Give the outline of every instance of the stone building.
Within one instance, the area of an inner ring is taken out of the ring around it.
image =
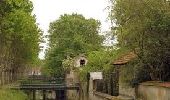
[[[86,57],[82,54],[83,55],[80,55],[74,58],[73,61],[74,59],[73,63],[73,67],[66,75],[66,79],[65,77],[66,81],[66,84],[69,85],[80,85],[80,80],[79,76],[77,72],[77,70],[76,71],[73,69],[76,69],[81,70],[82,67],[86,67],[84,66],[86,65],[88,61]],[[67,90],[67,99],[70,100],[79,100],[80,99],[80,95],[81,89],[80,91],[72,90]]]
[[[79,68],[80,68],[86,65],[88,61],[86,57],[84,55],[80,55],[76,57],[75,56],[74,63],[74,67]]]
[[[127,84],[125,83],[120,82],[121,68],[122,67],[124,67],[121,65],[125,65],[137,57],[137,56],[134,52],[130,52],[126,54],[115,60],[112,64],[115,68],[114,68],[116,73],[118,74],[116,79],[115,80],[116,82],[114,83],[118,84],[113,86],[117,86],[113,88],[117,88],[116,91],[112,91],[118,95],[122,95],[130,97],[135,98],[135,88],[133,88],[129,86],[125,85]]]

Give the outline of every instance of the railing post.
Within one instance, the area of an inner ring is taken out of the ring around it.
[[[58,100],[59,99],[58,92],[59,91],[55,90],[55,96],[56,94],[55,99],[56,100]]]
[[[46,100],[46,90],[43,90],[43,100]]]
[[[2,69],[0,72],[0,85],[2,85]]]
[[[5,84],[4,83],[4,70],[2,70],[1,75],[1,85]]]
[[[33,90],[33,100],[36,100],[36,90]]]

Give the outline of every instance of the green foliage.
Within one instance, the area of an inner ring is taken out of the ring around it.
[[[46,73],[53,75],[60,77],[59,76],[63,77],[64,73],[63,61],[69,57],[73,58],[74,57],[80,54],[89,52],[90,51],[95,51],[101,48],[101,44],[103,40],[101,36],[98,33],[100,23],[94,19],[87,19],[81,15],[75,14],[70,15],[64,14],[57,20],[51,23],[50,26],[49,32],[50,34],[49,38],[50,42],[49,44],[50,48],[47,53],[46,60],[46,65],[45,69],[49,71],[46,71]]]
[[[68,58],[63,60],[62,64],[64,68],[65,71],[72,71],[70,70],[74,69],[74,59],[70,57],[68,57]]]
[[[138,56],[138,58],[142,64],[140,67],[142,66],[144,68],[146,65],[149,71],[150,75],[150,77],[154,80],[166,80],[168,79],[170,74],[169,72],[170,68],[168,67],[170,64],[169,60],[170,54],[169,50],[170,48],[170,34],[169,36],[170,28],[170,6],[168,1],[164,0],[111,0],[113,6],[111,12],[111,19],[116,22],[116,26],[117,27],[113,28],[114,33],[118,38],[120,48],[121,47],[127,47],[135,51]]]
[[[111,57],[111,52],[107,52],[103,50],[101,51],[97,51],[89,52],[87,56],[88,62],[86,66],[84,67],[83,68],[80,72],[81,80],[84,81],[85,81],[87,77],[86,77],[88,72],[92,72],[103,71],[104,67],[108,67],[110,63]]]
[[[131,62],[130,62],[126,65],[121,66],[120,71],[120,75],[119,73],[120,77],[120,83],[124,83],[122,84],[129,86],[134,86],[141,82],[151,80],[149,76],[149,75],[148,71],[149,73],[147,66],[144,66],[142,62],[139,61],[141,60],[135,59]]]
[[[83,68],[80,72],[81,78],[81,80],[85,80],[86,78],[87,73],[90,72],[99,72],[97,71],[103,72],[107,74],[111,74],[109,73],[112,72],[114,68],[113,64],[112,66],[113,61],[117,59],[122,55],[128,51],[128,49],[124,48],[120,48],[122,49],[112,50],[104,50],[89,52],[87,55],[88,62],[86,66],[84,67]]]
[[[28,100],[28,99],[27,95],[20,91],[10,90],[11,89],[2,88],[4,89],[0,89],[0,96],[1,100]]]
[[[3,66],[0,68],[7,69],[12,69],[16,71],[17,71],[18,68],[26,66],[28,64],[35,63],[38,57],[39,47],[40,37],[41,33],[36,23],[36,21],[35,16],[32,16],[32,11],[33,7],[32,2],[31,2],[28,0],[3,0],[1,1],[0,2],[0,52],[0,66]]]
[[[64,77],[64,69],[62,65],[62,62],[64,58],[64,54],[63,49],[59,48],[54,49],[53,50],[51,49],[48,53],[47,57],[46,58],[46,62],[44,67],[43,68],[43,72],[45,75],[49,75],[57,77]]]
[[[70,54],[71,53],[75,54],[84,53],[87,51],[94,50],[98,50],[98,49],[101,45],[102,40],[101,36],[98,35],[98,32],[100,23],[97,21],[93,19],[85,19],[82,15],[74,14],[70,15],[64,14],[66,15],[63,15],[57,20],[50,24],[50,30],[49,28],[50,38],[50,47],[54,46],[56,47],[60,47],[67,48],[63,51],[67,53],[66,55]]]

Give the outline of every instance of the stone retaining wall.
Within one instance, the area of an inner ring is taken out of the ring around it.
[[[133,100],[133,98],[125,96],[120,96],[122,95],[118,96],[113,96],[103,93],[99,92],[95,92],[94,90],[93,95],[91,95],[89,100]]]
[[[140,100],[170,100],[170,87],[164,84],[170,84],[170,83],[168,83],[154,82],[150,83],[146,82],[148,83],[143,83],[138,86],[138,91],[137,95],[139,99]]]
[[[112,96],[104,93],[93,91],[92,93],[91,91],[90,98],[89,100],[166,100],[170,100],[170,82],[144,82],[146,83],[142,83],[137,87],[136,88],[136,94],[135,96],[137,96],[136,99],[133,97],[131,96],[133,95],[128,96],[122,95],[121,94],[118,96]],[[128,94],[128,92],[129,94],[128,89],[125,88],[124,91],[125,92]],[[135,91],[133,90],[129,90],[130,91]],[[132,94],[134,94],[133,92]]]

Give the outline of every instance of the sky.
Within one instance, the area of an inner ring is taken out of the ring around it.
[[[108,14],[106,8],[108,5],[108,0],[31,0],[33,3],[34,7],[33,14],[37,15],[36,16],[37,22],[38,23],[41,30],[44,31],[44,34],[48,34],[49,24],[49,23],[54,21],[58,19],[60,16],[61,15],[66,14],[70,14],[74,13],[81,14],[85,17],[88,18],[92,18],[96,19],[100,21],[102,25],[101,26],[101,30],[102,32],[110,30],[109,29],[109,25],[110,25],[107,19]],[[45,47],[41,53],[40,51],[39,57],[43,59],[45,54],[44,55],[45,49],[46,47],[47,49],[47,44],[40,44]]]

